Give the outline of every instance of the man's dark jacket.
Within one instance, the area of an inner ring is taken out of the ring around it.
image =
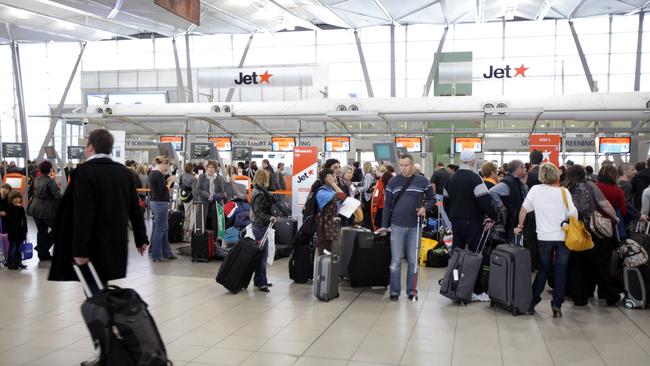
[[[107,158],[97,158],[80,165],[72,174],[70,182],[59,204],[54,251],[49,277],[53,281],[72,281],[77,279],[72,266],[73,257],[89,257],[103,282],[126,277],[129,238],[128,233],[128,221],[132,224],[135,241],[137,247],[148,243],[143,215],[130,171],[126,167]]]

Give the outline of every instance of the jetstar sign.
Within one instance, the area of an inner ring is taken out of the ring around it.
[[[234,80],[235,84],[239,85],[246,84],[244,85],[259,84],[266,84],[270,85],[270,79],[273,75],[266,70],[263,74],[258,74],[254,70],[251,74],[246,74],[242,72],[239,72],[238,78]]]
[[[506,65],[505,68],[495,68],[494,65],[490,65],[488,72],[484,73],[483,77],[487,79],[497,78],[497,79],[518,77],[516,76],[526,77],[525,73],[529,68],[524,66],[524,63],[520,67],[516,67],[512,68],[510,65]],[[512,70],[516,70],[514,76],[510,75]]]

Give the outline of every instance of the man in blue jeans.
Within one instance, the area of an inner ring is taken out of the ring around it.
[[[417,290],[415,286],[415,272],[418,255],[416,251],[418,246],[417,239],[418,235],[417,231],[422,229],[418,225],[418,216],[424,217],[427,210],[432,208],[435,203],[434,193],[428,178],[416,173],[416,169],[411,154],[400,155],[399,163],[401,174],[391,179],[385,189],[384,207],[382,218],[382,227],[377,231],[385,233],[390,227],[391,235],[391,253],[392,257],[390,267],[390,297],[391,301],[397,301],[401,292],[401,273],[402,259],[406,250],[408,264],[407,285],[407,293],[409,300],[417,299]]]

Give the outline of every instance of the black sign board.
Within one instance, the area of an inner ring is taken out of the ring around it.
[[[179,161],[173,146],[172,143],[166,142],[164,143],[158,143],[158,147],[160,154],[160,155],[164,156],[173,161]]]
[[[191,143],[191,159],[216,159],[216,148],[214,147],[214,143]]]
[[[83,160],[85,157],[85,147],[83,146],[68,146],[67,149],[67,158],[68,160],[72,159]]]
[[[2,154],[3,158],[26,158],[26,143],[2,143]]]
[[[49,160],[53,160],[56,159],[56,151],[54,147],[52,146],[47,146],[43,148],[47,159]]]
[[[234,147],[233,150],[232,160],[235,161],[250,161],[252,157],[252,153],[253,149],[250,147]]]

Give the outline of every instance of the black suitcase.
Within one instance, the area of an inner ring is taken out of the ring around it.
[[[524,314],[534,314],[534,310],[532,307],[532,293],[531,280],[532,276],[530,251],[520,246],[508,244],[503,244],[496,247],[492,252],[490,258],[489,294],[491,302],[491,306],[498,305],[510,311],[513,315]]]
[[[361,227],[345,227],[341,229],[340,248],[340,274],[341,278],[349,278],[349,272],[348,268],[351,259],[355,244],[357,235],[360,233],[371,233],[371,231],[365,228]]]
[[[274,260],[275,260],[288,257],[291,255],[292,247],[291,245],[279,244],[278,243],[275,247],[275,251]]]
[[[377,235],[371,232],[357,233],[354,247],[348,268],[351,287],[367,287],[382,286],[387,287],[390,282],[390,264],[391,260],[390,235]]]
[[[289,276],[295,283],[306,283],[313,278],[314,268],[314,247],[310,245],[293,246],[293,250],[289,259]]]
[[[183,241],[184,231],[183,232],[184,218],[184,212],[177,210],[169,212],[168,221],[168,241],[171,243],[178,243]]]
[[[248,287],[253,274],[258,265],[262,255],[262,251],[260,245],[253,239],[245,237],[232,247],[220,267],[216,278],[216,282],[222,285],[232,293],[236,293]],[[270,230],[273,227],[274,221],[273,218],[265,234],[260,243],[264,243]]]
[[[194,262],[208,262],[215,254],[215,245],[214,232],[209,230],[204,230],[205,224],[201,219],[195,222],[195,226],[192,232],[191,241],[190,243],[192,260]],[[204,214],[205,205],[198,203],[196,203],[197,211],[202,217]],[[199,205],[201,209],[197,209]]]
[[[87,326],[99,355],[96,365],[151,366],[166,366],[171,363],[167,358],[166,350],[154,320],[148,310],[148,305],[143,301],[135,290],[111,286],[105,290],[93,266],[89,261],[87,266],[73,266],[88,298],[81,306],[82,315]]]
[[[623,271],[625,294],[624,306],[628,309],[640,308],[645,309],[650,303],[650,299],[647,292],[650,290],[650,267],[644,265],[637,267],[625,267]]]
[[[275,232],[275,241],[276,245],[280,244],[284,244],[289,245],[293,243],[297,233],[297,220],[292,218],[286,218],[277,218],[274,226]]]
[[[483,262],[483,257],[482,252],[490,235],[491,229],[484,230],[481,235],[476,253],[469,250],[457,248],[452,250],[448,265],[443,278],[439,281],[440,285],[440,294],[454,301],[467,305],[472,299],[472,295],[475,289],[479,274],[480,274]]]

